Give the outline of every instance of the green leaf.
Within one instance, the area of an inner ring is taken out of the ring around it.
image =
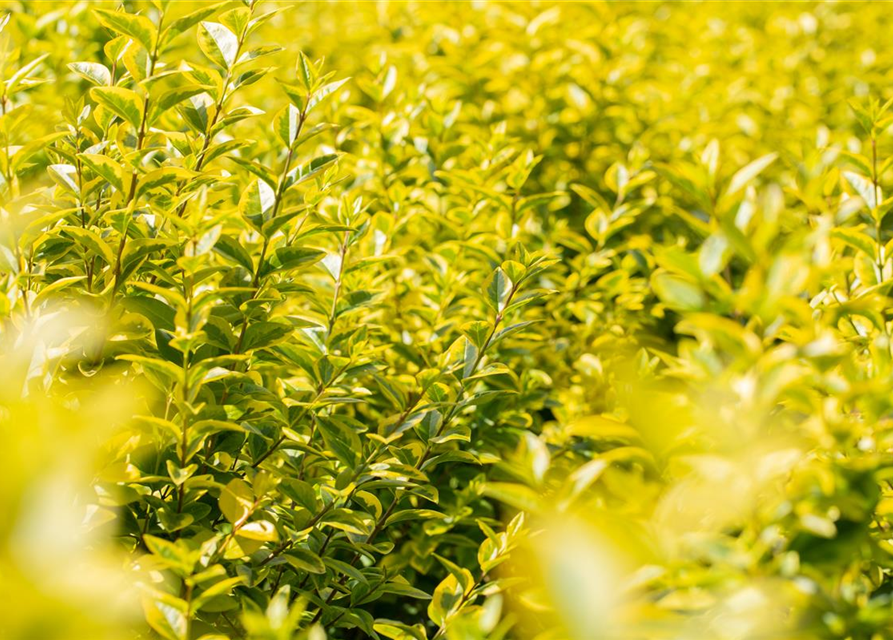
[[[240,203],[240,212],[253,226],[259,230],[265,222],[271,218],[276,202],[276,193],[267,183],[261,180],[256,180],[244,191]]]
[[[221,492],[218,504],[221,511],[228,521],[234,524],[242,522],[250,513],[254,507],[254,499],[253,492],[248,484],[241,479],[235,478],[229,482]]]
[[[95,232],[91,230],[78,227],[68,226],[63,228],[67,234],[74,238],[76,242],[87,250],[87,255],[101,257],[107,264],[112,265],[116,262],[115,254],[110,246]]]
[[[318,427],[323,437],[327,449],[333,453],[342,463],[351,468],[356,466],[361,448],[359,436],[348,426],[340,420],[333,418],[328,418],[320,416],[317,420]]]
[[[421,519],[432,519],[445,518],[444,514],[434,510],[413,508],[395,512],[389,517],[385,523],[385,528],[397,523]]]
[[[136,129],[140,128],[143,117],[143,102],[134,91],[118,87],[95,87],[89,92],[93,99],[130,124]]]
[[[94,13],[101,24],[105,27],[122,35],[128,36],[138,42],[149,52],[154,51],[157,34],[156,26],[147,18],[143,16],[129,14],[124,12],[117,12],[101,9],[95,9]]]
[[[183,541],[173,542],[149,535],[144,535],[143,540],[150,552],[161,560],[168,567],[173,570],[183,578],[191,574],[195,565],[197,558],[185,545]]]
[[[461,606],[464,596],[464,590],[453,574],[449,574],[438,586],[435,590],[428,608],[428,615],[432,622],[439,627],[443,627],[450,618],[457,613]]]
[[[165,40],[170,40],[178,35],[187,31],[200,22],[214,14],[224,3],[213,3],[196,10],[171,22],[169,26],[165,29],[163,34]]]
[[[276,132],[282,142],[288,147],[293,144],[298,135],[301,118],[300,111],[290,103],[280,111],[275,120],[275,126]]]
[[[654,291],[663,303],[675,311],[696,311],[702,309],[706,303],[706,298],[699,286],[692,282],[679,276],[663,271],[658,271],[653,275],[651,280]]]
[[[219,581],[205,589],[202,593],[192,599],[191,606],[193,611],[201,610],[205,605],[215,598],[229,594],[235,586],[246,583],[244,577],[239,576],[232,578],[227,578]],[[207,636],[202,636],[203,640],[208,640]]]
[[[254,266],[252,258],[245,247],[236,239],[227,235],[221,235],[214,246],[214,251],[245,268],[248,272],[253,272]]]
[[[500,482],[489,482],[484,487],[484,495],[500,501],[522,511],[527,511],[535,513],[540,511],[543,507],[542,501],[539,495],[533,490],[526,486],[520,484]]]
[[[299,112],[303,112],[308,94],[308,90],[304,87],[293,84],[277,79],[277,81],[283,91],[287,96],[292,104]]]
[[[149,125],[153,124],[164,114],[178,104],[187,99],[206,91],[205,87],[198,85],[187,85],[171,89],[161,94],[152,104],[149,119]]]
[[[33,308],[39,308],[43,303],[56,297],[57,293],[77,282],[83,281],[87,276],[71,276],[57,279],[50,284],[44,286],[34,298],[31,304]]]
[[[179,167],[162,167],[147,173],[139,179],[136,195],[138,197],[155,190],[167,186],[176,184],[180,181],[188,179],[193,174],[189,171]]]
[[[101,64],[89,62],[76,62],[66,65],[73,71],[83,78],[96,85],[101,86],[106,86],[111,85],[112,81],[111,73],[108,68]]]
[[[297,59],[296,68],[299,79],[303,85],[304,89],[309,93],[316,81],[317,77],[316,68],[305,54],[299,50]]]
[[[385,584],[384,588],[385,592],[404,596],[415,599],[431,600],[431,596],[425,592],[412,586],[405,578],[397,577],[395,579]]]
[[[147,623],[165,640],[187,640],[188,630],[187,615],[188,605],[183,601],[172,596],[167,596],[163,600],[147,596],[143,601],[143,608]]]
[[[325,100],[330,95],[336,91],[348,81],[349,77],[341,80],[329,83],[325,85],[313,93],[308,101],[305,109],[305,113],[309,113],[314,108]]]
[[[848,171],[844,171],[843,176],[856,192],[865,202],[869,209],[876,209],[878,202],[877,194],[873,182],[869,179],[856,173]]]
[[[183,378],[183,372],[181,368],[171,362],[157,358],[150,357],[131,354],[123,354],[117,357],[120,360],[133,362],[138,364],[146,370],[150,371],[172,383],[181,382]]]
[[[482,349],[485,345],[493,327],[489,323],[481,321],[473,321],[462,326],[461,330],[478,349]]]
[[[200,22],[198,42],[203,53],[213,62],[224,68],[231,68],[235,62],[239,45],[237,36],[222,24],[214,22]]]
[[[505,309],[513,286],[511,281],[501,267],[497,267],[495,271],[490,276],[486,284],[486,301],[494,310],[500,313]]]
[[[83,153],[79,155],[79,158],[88,168],[101,177],[120,192],[124,192],[124,181],[127,179],[125,169],[118,163],[105,155]]]
[[[294,547],[288,551],[283,555],[287,562],[298,570],[314,574],[324,574],[326,570],[325,566],[319,556],[308,549],[303,547]]]
[[[838,227],[831,231],[831,236],[841,241],[845,244],[865,254],[872,260],[876,259],[877,246],[873,238],[862,232],[852,229]]]
[[[292,169],[287,175],[286,185],[290,188],[301,184],[322,171],[338,159],[339,154],[329,154],[315,158],[307,163],[299,165]]]
[[[315,264],[321,260],[326,255],[325,251],[309,247],[292,246],[277,249],[274,254],[270,259],[264,271],[265,274],[281,271],[286,271],[308,266]]]
[[[147,318],[156,329],[161,329],[169,331],[173,331],[175,327],[174,322],[175,314],[175,310],[163,302],[159,300],[145,296],[127,296],[121,300],[122,306],[130,312],[137,313]]]
[[[74,165],[66,164],[54,164],[47,167],[48,173],[55,183],[75,194],[79,194],[80,191],[77,180],[77,169]]]
[[[271,522],[262,520],[248,522],[240,528],[237,533],[238,537],[250,540],[265,542],[274,542],[278,540],[278,534],[274,526]]]
[[[231,31],[236,34],[242,33],[246,28],[251,16],[250,10],[244,7],[237,7],[228,11],[220,16],[220,21]]]
[[[268,347],[284,339],[292,334],[294,329],[291,325],[286,323],[261,321],[250,324],[246,330],[243,342],[243,352],[247,353],[253,350]]]
[[[777,154],[771,153],[758,158],[735,173],[730,182],[726,192],[727,197],[735,194],[745,187],[757,176],[777,159]]]
[[[421,624],[410,626],[398,621],[383,619],[376,619],[374,626],[374,630],[379,634],[392,640],[427,640],[427,635],[424,628]]]

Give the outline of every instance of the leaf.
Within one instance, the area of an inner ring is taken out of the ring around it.
[[[183,372],[181,368],[171,362],[157,358],[150,357],[131,354],[121,354],[116,359],[137,363],[144,369],[152,372],[166,379],[172,383],[180,382],[183,377]]]
[[[206,88],[200,85],[184,85],[184,86],[173,88],[161,94],[152,104],[149,120],[150,125],[154,124],[158,119],[168,111],[183,101],[194,96],[205,92]]]
[[[326,447],[330,451],[343,463],[350,468],[355,467],[361,448],[359,437],[352,429],[339,420],[320,416],[317,420],[318,427],[323,437]]]
[[[432,519],[445,518],[444,514],[434,510],[413,508],[395,512],[389,517],[385,523],[385,528],[397,523],[420,519]]]
[[[287,186],[292,187],[296,186],[308,180],[315,175],[319,173],[338,159],[339,154],[329,154],[315,158],[309,162],[295,167],[287,175]]]
[[[147,318],[156,329],[161,329],[169,331],[173,331],[175,327],[174,322],[175,314],[175,310],[163,302],[159,300],[145,296],[129,296],[122,299],[121,303],[124,308],[131,312],[140,314]]]
[[[251,16],[251,11],[244,6],[234,8],[224,13],[220,17],[220,21],[231,31],[236,34],[242,33],[246,28]]]
[[[568,435],[601,439],[638,440],[641,436],[636,429],[624,423],[607,416],[594,415],[576,419],[569,423],[564,430]]]
[[[152,191],[169,185],[173,185],[192,176],[191,172],[185,169],[178,167],[162,167],[147,173],[139,179],[136,196],[140,197],[145,194]]]
[[[536,513],[542,509],[543,505],[539,495],[533,490],[526,486],[514,483],[496,482],[489,482],[484,487],[484,495],[493,498],[520,510]]]
[[[125,170],[120,164],[105,155],[82,153],[77,157],[91,170],[105,180],[119,192],[123,192],[124,188]]]
[[[250,486],[241,479],[235,478],[229,482],[221,492],[218,504],[221,511],[228,521],[234,524],[242,522],[250,514],[254,507],[254,497]]]
[[[268,262],[265,273],[272,273],[280,271],[287,271],[316,264],[326,256],[326,252],[322,250],[309,247],[292,246],[277,249]]]
[[[263,181],[273,191],[277,186],[277,180],[271,171],[266,167],[257,162],[246,160],[237,156],[230,156],[229,159],[246,169]]]
[[[301,119],[300,111],[290,103],[280,111],[275,120],[275,126],[276,132],[280,139],[287,147],[291,147],[298,135]]]
[[[314,92],[308,101],[305,109],[305,113],[309,113],[312,109],[316,107],[330,95],[336,91],[348,81],[349,77],[341,80],[329,83]]]
[[[250,272],[254,272],[254,266],[252,258],[245,247],[242,246],[237,239],[227,235],[221,235],[214,246],[214,251],[220,254],[243,267]]]
[[[200,610],[213,599],[230,593],[234,587],[245,583],[244,577],[240,576],[232,578],[227,578],[219,581],[207,588],[200,594],[193,598],[191,605],[194,611]],[[203,640],[207,640],[207,636],[202,636]]]
[[[384,619],[376,619],[374,626],[374,631],[383,636],[392,640],[427,640],[427,635],[424,628],[421,624],[410,626],[402,622]]]
[[[242,214],[255,228],[260,229],[263,223],[270,219],[276,203],[276,194],[272,188],[265,182],[261,180],[256,180],[245,190],[240,201],[240,210]]]
[[[489,323],[481,321],[473,321],[462,326],[461,330],[478,349],[484,348],[490,335],[492,328]]]
[[[143,608],[147,623],[165,640],[187,640],[188,628],[186,613],[188,607],[184,601],[170,597],[163,601],[152,597],[146,597],[143,601]]]
[[[172,39],[178,35],[187,31],[200,22],[214,14],[224,3],[213,3],[200,8],[171,22],[164,32],[164,36],[166,40]]]
[[[239,44],[237,36],[222,24],[214,22],[200,22],[198,43],[203,53],[213,62],[225,68],[231,68],[235,62]]]
[[[702,274],[706,277],[710,277],[720,272],[724,267],[727,261],[729,252],[729,243],[725,236],[720,234],[715,234],[708,237],[701,246],[699,253],[699,266]]]
[[[315,66],[305,54],[303,51],[299,51],[297,57],[296,68],[299,78],[305,89],[309,92],[315,83],[317,78],[317,71]]]
[[[877,194],[873,182],[869,179],[856,173],[847,171],[841,173],[847,181],[863,200],[869,208],[873,210],[877,207],[878,201]]]
[[[144,535],[143,540],[150,552],[163,561],[165,565],[173,570],[183,578],[191,574],[197,558],[185,547],[183,542],[173,542],[150,535]]]
[[[63,228],[66,233],[74,238],[76,242],[87,250],[87,255],[101,257],[107,264],[112,265],[116,262],[115,254],[110,246],[95,232],[91,230],[78,227],[68,226]]]
[[[873,238],[857,230],[839,227],[831,230],[830,235],[847,245],[865,254],[872,260],[876,260],[876,244]]]
[[[112,78],[111,73],[108,68],[101,64],[89,62],[76,62],[66,65],[73,71],[83,78],[96,85],[101,86],[107,86],[112,84]]]
[[[32,308],[38,308],[44,303],[54,298],[57,293],[75,283],[84,280],[87,276],[74,276],[59,278],[48,285],[44,286],[34,298],[32,302]]]
[[[326,570],[325,566],[319,556],[308,549],[298,546],[291,549],[284,554],[286,561],[298,570],[301,571],[314,574],[324,574]]]
[[[93,99],[130,124],[136,129],[140,128],[143,117],[143,106],[142,101],[134,91],[118,87],[96,87],[89,92]]]
[[[443,627],[446,623],[459,609],[463,601],[464,595],[464,590],[453,574],[449,574],[436,588],[428,607],[428,615],[432,622],[439,627]]]
[[[404,596],[415,599],[430,600],[432,596],[425,592],[412,586],[405,578],[397,577],[392,581],[385,584],[384,588],[385,592]]]
[[[154,24],[147,18],[143,16],[129,14],[124,12],[117,12],[101,9],[95,9],[94,13],[101,24],[105,27],[120,34],[125,35],[137,41],[149,52],[154,51],[155,44],[157,37],[157,31]]]
[[[26,161],[36,154],[45,150],[49,144],[65,136],[63,132],[51,134],[33,139],[26,144],[16,148],[12,157],[12,167],[15,172],[25,165]]]
[[[324,564],[335,571],[352,579],[361,583],[368,583],[368,581],[362,573],[352,565],[346,562],[328,556],[323,557]]]
[[[769,153],[753,161],[735,173],[732,178],[726,191],[726,195],[730,196],[737,193],[746,186],[757,176],[777,159],[777,154],[773,153]]]
[[[261,321],[250,324],[246,330],[243,342],[243,352],[247,353],[253,350],[268,347],[289,336],[293,333],[294,329],[291,325],[286,323]]]
[[[696,311],[702,309],[706,304],[706,298],[700,288],[692,282],[679,276],[663,271],[657,271],[652,277],[651,281],[655,292],[662,302],[670,308],[676,311]]]
[[[276,542],[279,538],[275,526],[269,521],[260,520],[247,523],[239,529],[237,535],[241,538],[258,541],[267,542]]]
[[[77,181],[77,168],[69,164],[54,164],[48,166],[47,169],[50,176],[58,185],[70,191],[75,194],[79,194],[79,189]]]
[[[487,303],[496,311],[500,313],[504,310],[508,301],[513,285],[504,271],[501,267],[497,267],[495,271],[490,276],[485,286]]]

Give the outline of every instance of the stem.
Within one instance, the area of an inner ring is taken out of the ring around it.
[[[188,638],[191,637],[192,615],[191,605],[193,589],[194,588],[192,584],[186,583],[186,595],[185,599],[187,604],[186,627],[184,637]]]
[[[386,445],[380,441],[373,450],[357,468],[349,480],[348,484],[355,482],[375,459],[379,456]],[[414,402],[401,413],[396,422],[397,427],[403,424],[412,412],[418,405],[424,395],[424,390]],[[336,501],[332,501],[321,509],[303,528],[309,528],[315,525],[334,505]],[[291,546],[291,541],[286,541],[278,547],[266,558],[259,565],[264,566]],[[355,486],[345,499],[345,503],[350,500],[360,486]],[[329,536],[321,548],[319,554],[323,552],[328,545]],[[382,521],[387,520],[386,515]]]
[[[485,581],[486,575],[483,571],[480,576],[466,593],[464,593],[457,607],[455,608],[453,616],[444,621],[443,625],[439,628],[431,640],[437,640],[443,636],[446,631],[451,618],[460,612],[463,606],[471,599],[471,594]]]
[[[344,270],[348,248],[349,231],[344,231],[343,238],[340,247],[340,259],[338,275],[336,279],[331,308],[328,320],[327,334],[330,340],[337,317],[337,305],[342,285]]]
[[[277,215],[285,191],[284,184],[292,161],[296,145],[292,144],[289,148],[284,165],[280,174],[273,207],[271,215],[271,219]],[[261,253],[252,278],[252,286],[254,290],[249,298],[249,302],[255,299],[261,290],[261,271],[269,246],[270,238],[265,236]],[[248,319],[247,315],[243,317],[239,335],[234,351],[234,355],[240,355],[248,325]],[[299,119],[295,141],[298,141],[306,119],[305,112],[301,112]],[[228,396],[228,390],[224,390],[220,403],[224,404]]]
[[[422,455],[413,467],[419,471],[430,458],[433,451],[432,441],[439,437],[458,413],[457,407],[462,404],[467,393],[467,382],[477,369],[492,341],[499,326],[504,318],[503,311],[498,311],[494,319],[494,323],[487,338],[477,354],[470,371],[469,376],[463,377],[461,381],[461,393],[443,420],[434,437],[429,440]],[[395,509],[401,497],[399,488],[395,493],[394,500],[377,520],[372,530],[363,543],[369,545],[384,527],[385,523]],[[337,591],[333,588],[323,605],[316,612],[310,624],[314,624],[319,621],[325,608],[335,597]],[[518,284],[514,283],[506,300],[504,309],[508,307],[517,291]],[[360,552],[356,552],[350,564],[354,566],[361,556]],[[335,585],[342,585],[347,581],[347,576],[343,576]]]
[[[137,163],[131,175],[131,181],[127,198],[124,204],[125,209],[129,208],[135,199],[139,173],[138,165],[141,161],[140,156],[146,136],[150,104],[149,93],[147,89],[143,102],[143,113],[140,123],[135,150]],[[112,292],[112,301],[113,301],[122,283],[122,258],[127,239],[127,232],[129,225],[129,219],[126,219],[117,251],[114,273],[114,282]],[[147,78],[154,75],[159,53],[160,38],[158,38],[150,57],[150,66]],[[159,18],[158,29],[160,33],[164,18],[164,12],[162,11]]]
[[[295,423],[300,422],[306,415],[310,408],[319,401],[332,384],[334,384],[350,364],[350,360],[338,370],[332,377],[329,383],[318,388],[317,394],[311,402],[303,409],[301,413],[295,421]],[[281,435],[267,451],[251,464],[251,468],[256,468],[271,455],[272,455],[285,440],[285,435]],[[303,459],[301,470],[303,471]],[[311,440],[313,432],[311,430]]]
[[[203,168],[207,152],[213,138],[213,130],[217,123],[223,110],[223,106],[230,96],[227,93],[227,89],[232,78],[232,67],[227,69],[223,81],[222,90],[215,104],[215,108],[214,113],[207,126],[203,136],[203,145],[197,157],[196,164],[194,169],[197,173]],[[233,60],[237,61],[240,55],[247,36],[247,20],[246,24],[239,35],[235,54]],[[186,207],[185,201],[178,207],[177,216],[182,217]],[[182,183],[175,194],[179,196],[187,183]],[[254,4],[250,8],[249,18],[253,16]]]
[[[879,210],[880,202],[880,193],[877,164],[877,140],[873,133],[871,136],[872,158],[872,180],[875,205],[873,209],[873,215],[875,223],[876,239],[878,246],[878,254],[876,260],[878,271],[878,281],[883,282],[883,269],[885,256],[883,255],[884,247],[882,236],[882,223]]]

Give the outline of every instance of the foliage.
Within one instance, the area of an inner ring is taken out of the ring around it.
[[[196,2],[8,3],[3,13],[0,112],[0,314],[6,383],[0,394],[1,463],[15,480],[0,489],[0,595],[9,608],[0,627],[9,638],[455,638],[882,638],[893,634],[890,452],[891,322],[886,311],[893,270],[887,187],[892,177],[882,10],[866,5],[711,5],[694,12],[669,4]],[[89,532],[61,543],[86,512]],[[99,611],[117,590],[121,606]]]

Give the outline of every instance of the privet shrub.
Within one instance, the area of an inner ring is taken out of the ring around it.
[[[891,635],[891,351],[887,296],[891,282],[890,183],[888,13],[871,5],[729,4],[698,7],[647,4],[155,2],[10,3],[3,12],[0,112],[0,312],[6,381],[0,391],[0,463],[10,479],[0,484],[0,636],[14,638],[455,638],[883,638]],[[118,598],[138,590],[142,616],[103,616]],[[114,571],[93,554],[108,536],[115,542]],[[65,480],[87,475],[89,491],[71,491]]]

